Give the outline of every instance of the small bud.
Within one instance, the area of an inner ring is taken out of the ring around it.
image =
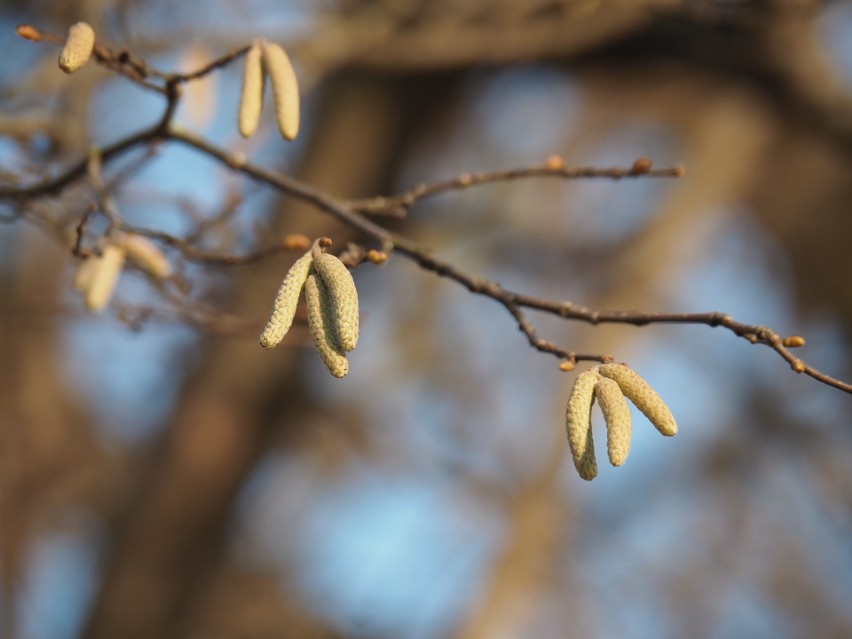
[[[16,27],[16,34],[20,37],[24,39],[36,42],[39,42],[44,38],[40,31],[33,26],[28,24],[21,24]]]
[[[797,373],[801,374],[806,370],[806,366],[802,361],[797,359],[792,363],[791,368]]]
[[[125,254],[124,249],[116,244],[112,243],[105,246],[101,256],[90,258],[86,261],[94,261],[93,269],[85,291],[85,301],[88,309],[95,312],[102,310],[110,301],[123,266]]]
[[[349,364],[345,354],[338,344],[333,327],[335,313],[332,304],[330,293],[322,279],[317,273],[311,273],[305,283],[305,293],[308,315],[308,326],[317,351],[329,371],[334,377],[341,378],[348,374]]]
[[[569,372],[575,369],[576,363],[572,360],[568,359],[560,362],[559,367],[561,371]]]
[[[245,55],[245,60],[243,80],[238,119],[239,131],[243,137],[249,138],[255,133],[259,123],[262,108],[264,91],[264,83],[261,45],[259,40],[253,43]]]
[[[792,335],[784,338],[782,342],[783,346],[790,348],[795,348],[803,346],[806,344],[806,340],[802,337],[797,335]]]
[[[334,312],[332,329],[336,331],[338,343],[344,351],[351,351],[356,347],[359,334],[359,307],[357,291],[352,275],[340,259],[330,254],[324,253],[314,259],[313,267],[327,287]]]
[[[647,174],[651,170],[653,165],[651,158],[643,156],[635,160],[633,164],[631,169],[631,173],[636,174]]]
[[[618,384],[613,380],[602,376],[595,387],[595,395],[600,405],[607,428],[607,440],[609,460],[613,466],[621,466],[626,460],[630,451],[632,434],[632,420],[629,406]]]
[[[158,279],[166,279],[172,275],[172,265],[157,245],[146,237],[135,233],[129,233],[121,236],[118,242],[125,250],[127,258],[148,274]]]
[[[283,48],[276,44],[264,42],[262,46],[263,64],[272,86],[275,104],[276,118],[280,132],[285,139],[294,140],[297,136],[300,123],[300,99],[297,78],[291,62]]]
[[[552,170],[561,170],[565,168],[565,160],[560,156],[555,154],[547,157],[545,164],[547,169]]]
[[[599,374],[614,380],[628,399],[647,417],[660,433],[666,436],[674,436],[677,432],[677,425],[671,411],[656,391],[640,375],[624,364],[611,363],[602,365],[598,369]]]
[[[575,381],[568,402],[566,412],[566,427],[568,440],[574,464],[581,478],[590,481],[597,475],[597,468],[592,435],[591,416],[591,411],[594,400],[594,393],[599,377],[592,369],[580,374]]]
[[[379,251],[374,249],[372,249],[367,252],[366,259],[370,262],[377,265],[381,265],[385,263],[389,259],[389,255],[383,251]]]
[[[66,73],[70,74],[81,68],[90,58],[94,48],[95,40],[95,34],[93,29],[87,22],[78,22],[70,27],[68,36],[65,44],[59,55],[58,62],[59,68]]]
[[[289,330],[293,321],[301,292],[304,287],[313,259],[312,253],[309,251],[295,262],[288,271],[280,287],[275,300],[272,313],[260,337],[260,344],[265,348],[272,348],[278,345]]]
[[[288,250],[306,250],[310,248],[311,242],[309,238],[302,234],[286,234],[281,241],[281,246]]]

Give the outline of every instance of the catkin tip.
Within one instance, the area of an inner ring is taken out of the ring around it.
[[[92,54],[95,42],[95,34],[93,28],[87,23],[81,21],[71,26],[64,46],[59,55],[58,66],[64,72],[69,74],[78,70],[88,61]]]

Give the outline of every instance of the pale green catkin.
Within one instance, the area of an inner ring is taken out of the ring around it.
[[[101,257],[90,257],[87,261],[96,260],[93,264],[93,269],[89,277],[85,291],[85,299],[87,308],[94,312],[100,311],[109,303],[123,267],[125,254],[123,247],[111,243],[104,246]]]
[[[276,44],[265,42],[262,45],[263,65],[271,83],[274,99],[277,124],[283,137],[288,140],[294,140],[298,134],[300,123],[300,100],[298,82],[292,63],[283,48]]]
[[[95,34],[93,29],[87,22],[78,22],[70,27],[66,42],[59,55],[58,62],[59,68],[66,73],[72,73],[78,70],[88,61],[92,54],[95,42]]]
[[[594,399],[595,387],[599,379],[593,369],[580,374],[575,381],[568,401],[566,413],[566,427],[568,440],[574,464],[581,478],[588,481],[594,479],[597,474],[597,470],[591,424],[591,412]]]
[[[249,138],[256,132],[260,119],[263,101],[264,89],[264,77],[262,61],[261,41],[255,41],[246,53],[238,120],[239,131],[243,137]]]
[[[621,466],[626,460],[630,452],[632,432],[631,413],[626,400],[619,386],[614,380],[604,377],[600,377],[595,388],[595,395],[603,413],[607,428],[607,439],[608,455],[610,462],[613,466]]]
[[[279,344],[292,325],[301,292],[309,273],[313,259],[312,253],[309,251],[295,262],[288,271],[279,289],[275,299],[272,313],[260,337],[260,344],[265,348],[273,348]]]
[[[317,273],[312,273],[308,276],[305,286],[305,293],[308,315],[308,326],[317,351],[330,373],[337,378],[342,378],[348,373],[349,364],[345,354],[337,343],[332,325],[334,312],[331,301],[329,292],[321,277]]]
[[[334,311],[334,323],[333,327],[336,333],[338,343],[344,351],[351,351],[356,347],[359,335],[359,307],[358,296],[353,277],[347,267],[335,256],[325,253],[316,257],[313,264],[314,270],[322,277],[323,281],[328,288]]]
[[[662,435],[673,436],[677,433],[677,425],[673,415],[668,407],[656,391],[636,372],[624,364],[611,363],[599,366],[598,372],[602,375],[615,381],[622,391],[651,422]]]

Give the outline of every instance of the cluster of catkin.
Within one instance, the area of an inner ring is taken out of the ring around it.
[[[83,295],[87,308],[94,312],[100,311],[109,303],[127,258],[144,272],[157,279],[166,279],[172,275],[172,265],[161,250],[146,237],[132,233],[114,233],[103,244],[100,255],[89,256],[80,264],[73,282],[75,288]]]
[[[334,377],[342,378],[349,372],[349,364],[345,353],[356,348],[359,332],[359,308],[357,292],[351,273],[338,257],[322,252],[322,240],[317,240],[311,249],[291,266],[282,283],[275,299],[272,313],[260,337],[260,344],[265,348],[272,348],[278,345],[291,327],[301,293],[304,289],[307,308],[308,326],[316,349],[329,371]]]
[[[239,131],[244,137],[249,138],[256,132],[260,118],[264,95],[265,77],[268,76],[272,87],[277,124],[281,135],[288,140],[294,140],[298,133],[300,121],[300,99],[296,74],[288,56],[281,46],[268,42],[262,38],[258,38],[252,44],[246,54],[238,121]]]
[[[625,462],[630,450],[632,435],[631,413],[625,398],[629,399],[647,417],[660,433],[666,436],[674,436],[677,432],[677,425],[671,411],[656,391],[636,372],[624,364],[612,363],[597,366],[580,374],[574,383],[566,410],[566,425],[569,444],[574,464],[580,476],[586,480],[592,480],[598,474],[592,435],[591,412],[595,399],[599,403],[606,423],[608,456],[612,466],[620,466]]]

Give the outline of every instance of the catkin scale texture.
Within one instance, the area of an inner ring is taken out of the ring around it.
[[[296,261],[288,271],[279,289],[275,299],[272,313],[260,337],[260,344],[265,348],[272,348],[278,345],[291,327],[294,318],[300,295],[309,273],[313,259],[310,251]]]
[[[566,412],[566,427],[569,446],[575,466],[581,478],[590,481],[597,475],[597,470],[591,424],[591,412],[594,399],[595,387],[599,378],[591,369],[580,374],[575,381],[568,402]]]
[[[256,42],[251,45],[245,56],[244,70],[238,120],[239,131],[243,137],[249,138],[256,132],[260,119],[263,101],[264,89],[264,79],[261,44]]]
[[[125,254],[123,248],[115,244],[108,244],[103,249],[102,256],[88,259],[96,261],[87,286],[85,299],[87,308],[93,311],[100,311],[106,306],[111,298],[123,266]]]
[[[329,291],[320,276],[315,273],[308,275],[305,285],[305,293],[308,315],[308,326],[317,351],[332,376],[342,378],[348,373],[349,364],[345,354],[337,343],[332,325],[334,312],[331,302]]]
[[[620,466],[624,464],[630,452],[632,434],[632,423],[630,409],[620,388],[614,380],[602,376],[595,387],[595,395],[603,413],[607,428],[607,439],[608,455],[610,462],[613,466]]]
[[[59,55],[58,62],[60,69],[66,73],[73,73],[82,67],[90,58],[94,48],[95,40],[95,34],[93,29],[87,22],[78,22],[70,27],[67,39],[65,44]]]
[[[677,425],[673,415],[668,407],[656,391],[641,376],[626,365],[613,363],[602,365],[597,369],[600,374],[615,381],[622,391],[651,422],[662,435],[673,436],[677,433]]]
[[[263,65],[271,83],[273,93],[277,123],[282,136],[288,140],[294,140],[297,136],[300,124],[300,98],[297,78],[291,62],[283,48],[276,44],[265,42],[262,45]]]
[[[351,351],[356,347],[359,335],[359,309],[358,296],[353,277],[347,267],[335,256],[323,253],[316,258],[313,263],[313,267],[327,286],[334,312],[333,327],[337,337],[337,342],[344,351]]]

